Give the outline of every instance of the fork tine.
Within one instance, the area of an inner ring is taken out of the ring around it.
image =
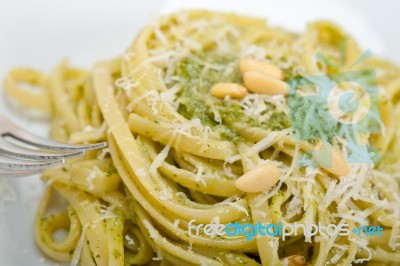
[[[68,151],[85,151],[102,148],[107,146],[107,142],[89,145],[79,145],[67,144],[54,141],[32,134],[28,132],[19,126],[10,121],[0,114],[0,123],[4,129],[0,129],[0,136],[6,139],[6,141],[8,137],[16,141],[20,142],[36,147],[49,150]]]
[[[29,149],[10,144],[9,142],[5,141],[0,138],[0,153],[8,157],[35,160],[57,160],[71,158],[85,155],[85,151],[65,152],[45,152],[47,151]]]
[[[61,165],[65,163],[65,159],[78,156],[83,155],[89,150],[99,149],[107,146],[106,142],[90,145],[79,145],[67,144],[50,140],[42,137],[31,134],[13,123],[0,114],[0,125],[3,125],[0,129],[0,177],[12,177],[27,176],[39,173],[48,168]]]
[[[23,161],[19,159],[10,158],[2,156],[0,156],[0,167],[1,169],[12,170],[24,170],[28,171],[33,170],[39,170],[61,165],[65,162],[64,160],[42,161]]]
[[[15,170],[11,170],[1,169],[0,167],[0,177],[8,178],[21,177],[25,177],[43,173],[43,170],[29,170],[31,171],[23,170],[19,170],[21,171]]]
[[[36,147],[43,149],[52,150],[56,150],[68,152],[69,151],[73,152],[74,151],[85,151],[103,148],[107,146],[107,142],[86,145],[68,144],[50,140],[48,139],[25,132],[21,131],[17,133],[14,132],[10,133],[6,133],[3,135],[17,141]]]

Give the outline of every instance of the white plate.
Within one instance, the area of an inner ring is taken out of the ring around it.
[[[140,28],[160,14],[164,14],[181,8],[198,8],[237,12],[268,18],[271,24],[283,26],[296,31],[303,30],[307,22],[321,18],[335,21],[356,38],[364,49],[370,48],[373,53],[400,62],[400,40],[398,34],[400,27],[398,13],[400,2],[390,1],[382,1],[373,5],[361,0],[351,1],[295,1],[261,1],[224,0],[182,1],[174,0],[165,2],[161,0],[131,1],[127,0],[109,1],[90,0],[84,1],[57,1],[47,0],[25,1],[6,1],[0,0],[0,77],[3,78],[7,70],[15,66],[31,66],[47,71],[62,58],[68,57],[73,64],[87,67],[99,59],[112,57],[119,54],[129,45]],[[0,202],[5,205],[0,207],[0,265],[12,266],[17,265],[63,265],[45,258],[36,247],[33,237],[33,220],[36,207],[44,186],[37,176],[23,179],[7,181],[15,195],[9,192],[0,190]],[[38,134],[46,135],[46,121],[33,119],[26,116],[23,111],[9,108],[4,103],[2,94],[0,94],[0,112],[5,113],[18,123]],[[1,178],[0,183],[6,183]]]

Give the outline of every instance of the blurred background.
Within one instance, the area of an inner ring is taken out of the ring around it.
[[[308,21],[319,19],[330,19],[336,22],[357,39],[364,48],[370,48],[374,53],[390,58],[400,63],[400,39],[398,35],[400,28],[398,13],[400,2],[393,0],[370,1],[356,0],[349,1],[343,0],[313,1],[309,0],[282,0],[278,1],[262,0],[249,0],[245,3],[241,0],[224,0],[220,1],[206,0],[174,0],[170,1],[160,0],[133,1],[125,0],[106,1],[102,0],[87,0],[83,1],[75,0],[63,1],[39,0],[31,1],[15,0],[11,1],[0,0],[0,76],[4,76],[5,72],[12,66],[24,64],[48,69],[61,58],[66,57],[70,58],[74,63],[87,66],[100,58],[106,58],[117,55],[123,51],[130,43],[140,28],[160,14],[183,8],[203,8],[245,13],[267,18],[272,25],[283,26],[296,31],[302,31]]]

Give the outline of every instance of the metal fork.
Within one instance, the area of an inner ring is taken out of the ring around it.
[[[47,168],[57,166],[64,164],[66,159],[84,155],[87,151],[102,148],[108,146],[105,142],[96,144],[86,145],[81,145],[67,144],[50,140],[30,133],[16,125],[0,114],[0,177],[20,177],[32,175],[40,173]]]

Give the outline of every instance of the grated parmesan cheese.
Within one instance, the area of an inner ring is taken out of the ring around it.
[[[214,205],[217,206],[230,206],[237,209],[238,210],[245,213],[247,217],[249,214],[247,210],[244,206],[242,206],[236,202],[233,201],[237,201],[242,200],[236,196],[233,196],[228,198],[223,201],[216,204]]]
[[[180,219],[178,219],[174,220],[173,228],[174,227],[176,229],[178,229],[180,221]]]
[[[197,165],[196,168],[196,172],[195,181],[197,182],[201,182],[204,187],[206,187],[206,183],[202,176],[204,171],[204,167],[200,165]]]
[[[394,251],[400,247],[400,221],[397,221],[393,226],[392,230],[388,244],[390,248]]]
[[[170,149],[170,145],[166,145],[160,153],[155,157],[153,162],[152,163],[149,168],[149,172],[152,177],[155,178],[157,177],[157,170],[161,165],[167,157]]]
[[[82,251],[86,236],[86,230],[88,229],[89,225],[90,224],[85,224],[83,228],[82,229],[81,235],[78,241],[75,249],[73,255],[70,266],[74,266],[78,265],[80,257]]]
[[[168,200],[172,198],[173,198],[173,194],[172,193],[168,188],[165,188],[161,190],[160,193],[160,200],[163,201]]]

